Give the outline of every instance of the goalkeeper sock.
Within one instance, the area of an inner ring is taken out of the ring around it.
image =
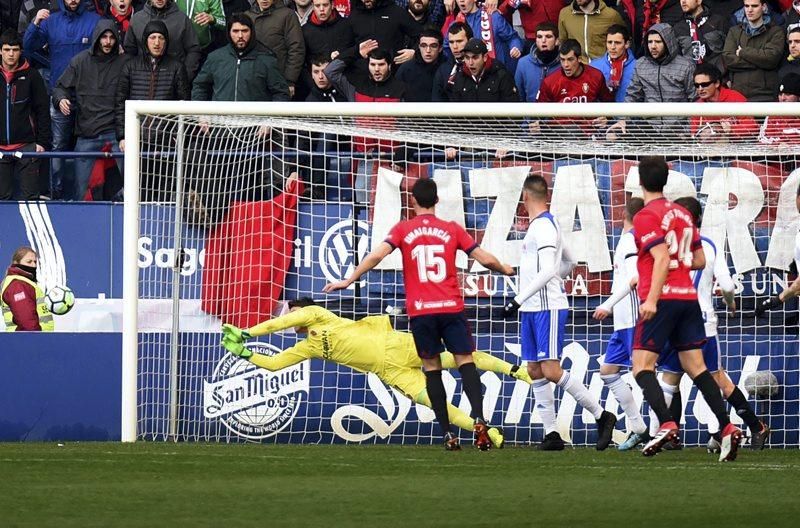
[[[720,430],[724,429],[729,423],[729,418],[727,412],[720,390],[719,386],[716,381],[708,370],[705,370],[695,377],[693,381],[701,392],[709,407],[719,422]]]
[[[643,420],[638,407],[635,402],[631,387],[624,381],[619,373],[607,375],[601,375],[601,379],[613,394],[622,408],[625,415],[628,428],[632,431],[640,434],[647,431],[647,427]]]
[[[657,418],[659,425],[673,420],[668,408],[668,404],[666,403],[664,394],[654,371],[648,370],[643,370],[635,376],[636,381],[642,390],[645,398]]]
[[[572,378],[568,370],[564,370],[561,378],[557,384],[573,396],[578,403],[585,409],[592,413],[596,420],[602,416],[603,411],[596,399],[594,399],[585,386],[576,378]]]
[[[555,402],[553,392],[550,382],[545,378],[534,380],[532,384],[534,397],[534,408],[538,413],[542,421],[545,435],[550,433],[556,431]]]
[[[727,400],[734,408],[739,416],[747,425],[750,430],[753,434],[758,433],[761,429],[761,423],[754,411],[742,392],[738,387],[735,387],[733,392],[728,396]]]
[[[470,402],[472,410],[471,415],[473,418],[483,420],[483,398],[481,382],[475,364],[471,362],[463,364],[458,368],[461,375],[463,388]]]
[[[431,371],[425,371],[426,383],[426,389],[431,403],[431,407],[440,425],[443,435],[451,432],[449,418],[447,410],[447,398],[445,388],[442,379],[442,370],[433,370]]]

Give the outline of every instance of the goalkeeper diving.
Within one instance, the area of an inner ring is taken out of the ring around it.
[[[307,298],[287,302],[291,311],[283,315],[258,324],[248,329],[240,329],[227,323],[222,326],[223,338],[221,344],[230,353],[240,357],[261,368],[274,372],[313,358],[329,360],[364,373],[374,373],[385,383],[397,389],[414,401],[430,408],[431,404],[427,394],[425,376],[421,369],[422,363],[416,351],[413,337],[410,333],[394,330],[388,316],[371,316],[355,321],[338,316]],[[245,346],[245,340],[281,331],[290,328],[307,337],[272,357],[254,353]],[[474,352],[473,357],[477,368],[510,376],[530,384],[531,380],[526,370],[483,352]],[[464,430],[473,431],[474,419],[448,402],[448,412],[451,422]],[[504,442],[502,429],[490,426],[488,433],[494,448],[501,448]],[[456,364],[452,354],[444,352],[441,356],[443,368],[455,368]]]

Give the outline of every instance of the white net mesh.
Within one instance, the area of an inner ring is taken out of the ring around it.
[[[302,115],[299,105],[296,117],[167,115],[142,115],[141,142],[128,153],[140,153],[140,243],[154,258],[139,257],[137,432],[141,439],[290,442],[439,442],[432,413],[385,386],[377,377],[316,359],[272,374],[225,354],[219,343],[220,321],[248,327],[285,310],[284,300],[312,296],[339,316],[355,318],[389,312],[397,330],[408,331],[399,255],[393,255],[351,289],[335,295],[321,294],[324,283],[346,277],[365,254],[385,237],[392,225],[410,214],[409,190],[418,177],[434,177],[439,187],[438,215],[461,223],[487,249],[516,267],[528,221],[520,202],[522,181],[530,173],[542,174],[552,185],[551,209],[580,263],[565,283],[571,306],[563,361],[604,405],[623,419],[622,411],[599,378],[599,361],[613,328],[590,318],[593,310],[610,293],[613,250],[621,232],[624,206],[629,196],[638,194],[637,158],[647,154],[667,155],[671,168],[667,197],[697,196],[706,207],[702,232],[720,248],[736,281],[738,313],[730,317],[717,297],[722,358],[734,383],[751,391],[749,399],[774,430],[773,445],[798,446],[798,314],[796,302],[757,320],[752,314],[755,297],[779,292],[795,276],[788,273],[799,221],[794,199],[799,181],[797,145],[800,138],[790,117],[774,125],[740,119],[724,125],[712,115],[694,126],[689,118],[626,119],[622,128],[618,118],[562,118],[359,116]],[[519,364],[519,324],[501,319],[499,309],[516,290],[517,278],[495,276],[461,255],[463,293],[478,349]],[[543,438],[528,385],[494,372],[483,373],[486,418],[505,429],[507,443],[524,444]],[[558,425],[563,437],[579,445],[595,442],[594,418],[557,390]],[[684,439],[690,445],[705,442],[711,414],[687,379],[683,379]],[[260,339],[259,351],[269,355],[293,345],[299,336],[285,332]],[[456,374],[445,376],[452,403],[468,411]],[[639,402],[641,391],[627,374]],[[625,437],[623,420],[615,439]]]

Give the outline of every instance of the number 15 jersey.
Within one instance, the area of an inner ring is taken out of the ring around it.
[[[661,243],[666,244],[669,255],[669,265],[667,277],[660,296],[660,300],[697,300],[697,292],[690,275],[694,250],[702,247],[699,232],[693,224],[691,216],[686,209],[664,198],[659,198],[648,203],[633,219],[633,230],[638,251],[637,267],[639,276],[638,291],[640,300],[645,301],[650,291],[654,260],[649,250]]]
[[[385,241],[393,247],[401,250],[403,264],[403,274],[406,297],[406,309],[409,317],[441,313],[457,313],[464,309],[463,296],[457,279],[456,254],[459,249],[468,254],[479,246],[461,225],[443,220],[431,214],[423,214],[409,220],[399,222],[391,230]]]

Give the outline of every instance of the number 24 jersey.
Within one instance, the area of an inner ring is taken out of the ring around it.
[[[403,264],[403,274],[406,293],[406,307],[409,317],[440,313],[457,313],[464,309],[463,296],[458,282],[456,262],[456,254],[459,249],[468,254],[479,246],[461,225],[443,220],[431,214],[426,214],[395,224],[385,241],[393,247],[401,249]]]
[[[639,278],[638,293],[641,300],[645,301],[649,293],[654,265],[654,258],[649,251],[658,244],[665,243],[669,254],[669,268],[660,299],[667,300],[697,300],[697,292],[691,277],[691,268],[694,250],[701,247],[700,235],[692,220],[691,215],[682,207],[664,198],[660,198],[649,202],[633,219],[633,230],[639,255],[637,265]]]

